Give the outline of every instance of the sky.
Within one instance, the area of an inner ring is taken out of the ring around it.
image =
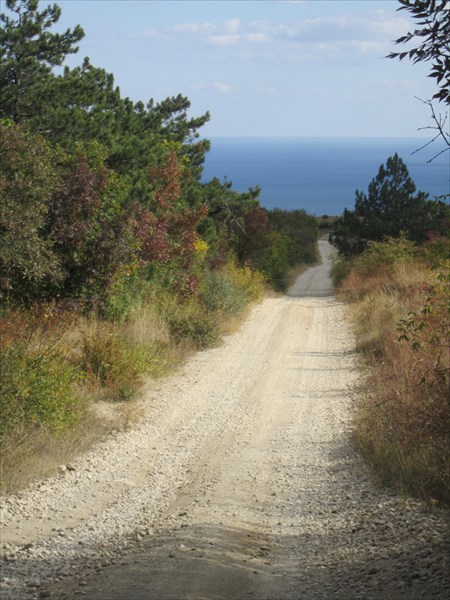
[[[63,9],[58,31],[81,24],[87,36],[80,42],[80,51],[66,62],[71,66],[81,64],[83,57],[88,56],[93,64],[113,73],[122,94],[136,101],[160,100],[180,93],[191,100],[191,116],[199,116],[209,110],[212,119],[200,130],[203,136],[385,137],[411,137],[430,134],[417,128],[430,126],[429,108],[415,97],[429,99],[437,90],[434,80],[428,77],[430,64],[385,59],[390,50],[405,48],[394,45],[393,41],[415,27],[407,11],[397,11],[400,5],[397,0],[319,0],[299,1],[277,0],[198,0],[54,0]],[[41,0],[40,9],[49,3]]]

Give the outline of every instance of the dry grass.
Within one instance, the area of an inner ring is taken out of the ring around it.
[[[0,445],[2,457],[0,485],[2,493],[18,490],[32,481],[55,472],[57,468],[88,448],[99,438],[113,429],[130,429],[140,420],[145,411],[141,391],[144,385],[173,371],[194,351],[219,343],[221,335],[230,333],[238,328],[249,304],[262,296],[263,284],[261,274],[230,265],[220,279],[221,288],[205,290],[209,300],[223,299],[222,288],[227,292],[226,310],[221,306],[211,309],[194,298],[181,301],[172,294],[159,289],[148,292],[145,302],[138,303],[127,311],[127,318],[114,321],[103,319],[94,314],[88,316],[61,306],[38,306],[35,311],[6,311],[0,318],[0,325],[4,334],[0,340],[0,413]]]
[[[450,503],[450,412],[448,392],[450,382],[449,329],[450,292],[448,279],[426,266],[422,259],[401,257],[390,264],[370,264],[370,273],[364,269],[364,258],[360,259],[358,267],[353,269],[340,288],[342,297],[351,303],[350,308],[359,347],[365,357],[367,392],[360,400],[356,416],[356,441],[379,481],[399,490],[435,501]]]

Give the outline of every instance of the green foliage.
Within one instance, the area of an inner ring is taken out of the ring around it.
[[[60,34],[50,32],[62,13],[56,5],[39,12],[37,0],[7,0],[8,15],[2,15],[0,74],[2,93],[0,100],[0,197],[0,310],[6,313],[21,306],[23,319],[38,323],[39,336],[26,325],[15,341],[1,342],[4,353],[0,359],[5,393],[1,401],[6,436],[41,428],[51,436],[73,425],[85,408],[75,390],[120,400],[132,398],[145,375],[158,376],[173,358],[166,356],[166,345],[172,345],[173,354],[213,345],[219,340],[224,320],[242,311],[245,305],[262,297],[267,278],[279,289],[284,287],[287,268],[298,261],[314,261],[317,226],[303,211],[268,211],[260,207],[258,187],[241,194],[217,180],[201,184],[202,165],[210,142],[198,138],[198,129],[209,120],[209,113],[190,118],[190,101],[180,94],[161,101],[135,102],[122,97],[112,74],[91,64],[86,57],[79,67],[70,68],[63,63],[85,34],[79,26]],[[52,320],[35,316],[53,301]],[[57,321],[68,317],[75,321],[69,333]]]
[[[267,243],[265,247],[258,258],[257,265],[260,270],[264,273],[268,281],[276,290],[285,291],[287,287],[287,274],[290,263],[290,257],[294,252],[294,244],[290,238],[281,233],[273,232],[267,238]]]
[[[264,274],[247,266],[241,267],[238,266],[233,262],[226,264],[223,270],[239,291],[241,293],[245,296],[247,303],[261,300],[264,293],[266,280]]]
[[[59,354],[58,350],[32,351],[25,349],[23,345],[4,347],[0,362],[0,378],[3,382],[0,404],[1,421],[0,438],[18,429],[25,430],[32,428],[47,427],[54,433],[62,433],[79,418],[82,403],[74,390],[74,384],[79,376],[75,369],[63,358]]]
[[[403,262],[410,261],[418,256],[418,250],[415,243],[405,238],[402,234],[399,238],[388,238],[382,242],[373,242],[362,255],[355,258],[352,264],[352,268],[362,277],[368,277],[379,269],[388,270],[396,264]]]
[[[340,254],[334,254],[331,258],[331,277],[334,285],[337,289],[345,279],[350,273],[352,268],[352,261],[344,256]]]
[[[307,214],[304,210],[286,211],[275,209],[269,212],[269,222],[273,232],[268,238],[267,245],[257,266],[267,274],[269,282],[278,290],[285,291],[287,284],[287,277],[288,269],[299,264],[311,264],[318,260],[317,240],[318,236],[318,227],[316,218]]]
[[[446,235],[433,234],[429,235],[427,240],[421,248],[422,254],[432,268],[438,269],[442,263],[450,258],[450,228],[449,228]]]
[[[443,202],[427,200],[427,195],[422,192],[415,194],[416,188],[410,177],[406,166],[396,153],[387,160],[386,166],[381,165],[377,176],[369,185],[367,195],[357,190],[354,211],[345,210],[343,217],[338,220],[332,240],[340,253],[348,257],[363,253],[371,241],[379,242],[388,237],[397,237],[402,233],[409,239],[418,243],[425,242],[430,231],[444,232],[448,225],[449,209]]]
[[[209,312],[224,315],[231,315],[240,313],[247,303],[247,298],[243,289],[240,289],[238,285],[229,277],[225,271],[213,271],[208,269],[203,276],[200,289],[200,300],[202,304]]]
[[[200,300],[203,306],[210,312],[219,316],[219,319],[225,316],[237,315],[251,302],[260,300],[264,292],[265,277],[262,273],[248,267],[239,267],[233,262],[229,262],[219,270],[211,270],[207,269],[203,275],[200,290]]]
[[[66,55],[77,50],[73,45],[84,35],[79,27],[60,35],[47,31],[59,19],[60,10],[56,5],[39,14],[35,0],[7,3],[13,17],[4,16],[5,30],[2,40],[8,65],[27,69],[27,86],[20,88],[23,82],[8,80],[8,89],[26,102],[30,90],[39,90],[39,99],[27,111],[16,110],[14,102],[5,103],[1,114],[18,121],[26,119],[28,131],[45,131],[47,140],[55,146],[52,150],[36,136],[30,135],[30,156],[23,142],[24,161],[33,164],[36,146],[41,143],[41,163],[30,179],[34,212],[16,211],[24,226],[17,236],[14,221],[15,197],[24,195],[19,188],[12,197],[4,221],[8,221],[2,250],[5,264],[1,280],[4,298],[11,302],[55,297],[82,299],[87,307],[95,307],[119,319],[125,319],[131,299],[121,283],[128,266],[138,263],[142,286],[134,275],[133,289],[145,288],[145,279],[164,285],[182,297],[198,294],[201,275],[195,244],[200,234],[209,247],[205,261],[212,267],[220,266],[233,253],[240,263],[267,269],[268,278],[281,288],[285,277],[282,271],[299,259],[311,260],[311,228],[306,215],[278,216],[270,222],[270,214],[259,206],[259,188],[251,188],[241,195],[217,180],[200,185],[201,167],[210,142],[197,139],[197,131],[209,118],[209,113],[195,119],[188,116],[190,101],[180,94],[157,103],[150,100],[146,105],[122,98],[112,75],[84,60],[81,66],[71,69],[66,66],[62,75],[56,75],[51,68],[63,64]],[[14,168],[6,176],[10,190],[14,190]],[[53,179],[40,186],[39,178],[48,171]],[[12,166],[16,157],[14,147],[7,159]],[[273,244],[272,250],[267,253],[267,244]],[[41,188],[46,190],[45,196],[39,196]]]
[[[52,240],[45,236],[44,230],[48,220],[48,214],[51,195],[57,184],[57,176],[50,149],[44,140],[39,136],[29,134],[24,126],[18,127],[6,122],[0,122],[0,193],[2,199],[0,209],[0,296],[3,300],[25,301],[44,296],[48,284],[57,284],[62,278],[62,273]]]
[[[168,326],[174,341],[178,344],[183,344],[196,349],[202,349],[216,345],[220,338],[220,326],[217,313],[215,314],[207,311],[195,297],[181,301],[175,296],[162,290],[160,290],[156,298],[158,312],[163,320]]]
[[[317,219],[313,216],[309,215],[303,210],[286,211],[277,209],[268,212],[269,220],[274,230],[287,236],[292,242],[289,249],[289,265],[293,266],[300,263],[312,264],[319,259],[317,247],[318,227]]]
[[[132,237],[132,214],[124,207],[127,189],[119,177],[104,165],[104,149],[96,143],[77,144],[75,154],[66,158],[59,183],[52,196],[47,229],[48,235],[54,242],[54,246],[64,270],[65,279],[60,293],[65,296],[81,297],[91,302],[104,300],[103,291],[120,267],[132,260],[137,246]]]
[[[84,334],[82,344],[81,355],[77,362],[85,374],[86,381],[95,388],[105,388],[110,398],[116,400],[128,400],[133,396],[142,383],[142,376],[150,372],[158,372],[161,360],[159,346],[155,343],[140,344],[125,336],[118,330],[105,325],[101,327],[97,325],[90,334]]]
[[[83,29],[78,25],[71,32],[70,28],[62,34],[52,33],[48,31],[60,18],[61,10],[57,5],[49,6],[41,12],[38,11],[38,0],[6,0],[6,6],[15,15],[0,14],[0,20],[4,26],[0,28],[0,47],[1,51],[0,68],[0,87],[2,91],[0,98],[0,118],[11,118],[18,123],[34,116],[37,112],[44,111],[47,101],[52,97],[52,90],[49,84],[53,78],[51,71],[52,67],[61,65],[68,54],[75,53],[79,49],[74,45],[84,37]]]
[[[235,246],[238,258],[241,264],[248,264],[262,271],[271,285],[278,290],[285,291],[287,284],[287,276],[289,268],[300,263],[310,263],[317,260],[317,239],[318,231],[316,219],[300,210],[294,211],[284,211],[277,209],[270,211],[259,208],[253,208],[244,215],[243,222],[243,232]]]
[[[150,285],[143,275],[136,262],[132,264],[124,266],[117,270],[113,279],[106,289],[103,309],[103,313],[106,318],[119,323],[123,323],[127,321],[135,311],[145,304]]]
[[[80,373],[70,362],[56,339],[51,336],[47,337],[39,331],[40,325],[46,327],[45,320],[32,320],[28,323],[15,315],[6,314],[1,320],[2,334],[0,342],[0,441],[2,445],[16,435],[18,444],[32,431],[44,428],[56,435],[62,434],[77,422],[84,410],[84,402],[76,391],[76,384],[80,378]]]

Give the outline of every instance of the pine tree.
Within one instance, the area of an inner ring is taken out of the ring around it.
[[[430,231],[440,232],[445,226],[445,221],[448,216],[448,210],[442,202],[428,200],[428,195],[423,192],[416,192],[416,187],[403,160],[397,154],[388,158],[386,164],[379,167],[378,175],[369,183],[367,195],[357,189],[354,211],[345,210],[343,217],[338,221],[332,241],[342,254],[350,256],[363,252],[371,241],[381,241],[388,237],[398,237],[403,233],[408,239],[420,243],[424,241]]]
[[[15,14],[15,18],[2,13],[0,17],[3,26],[0,30],[0,48],[1,52],[0,69],[0,85],[2,92],[0,99],[0,118],[9,118],[16,122],[21,122],[34,115],[42,109],[51,92],[48,83],[54,77],[52,71],[53,67],[62,65],[67,55],[78,52],[77,44],[85,35],[79,24],[72,30],[68,29],[64,34],[51,33],[47,31],[60,19],[61,10],[57,5],[49,6],[41,12],[38,11],[38,0],[6,0],[6,7]]]

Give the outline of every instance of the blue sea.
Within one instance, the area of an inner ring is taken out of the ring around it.
[[[417,189],[428,193],[430,198],[450,193],[450,152],[446,152],[431,162],[427,163],[443,146],[437,146],[438,142],[419,152],[411,154],[428,140],[421,138],[285,138],[211,137],[211,149],[206,158],[202,180],[207,181],[214,177],[232,182],[233,189],[242,192],[257,185],[261,187],[260,204],[268,209],[277,208],[288,210],[302,209],[317,216],[342,214],[344,208],[353,209],[356,189],[367,193],[368,185],[377,174],[380,165],[397,152],[406,165]]]

